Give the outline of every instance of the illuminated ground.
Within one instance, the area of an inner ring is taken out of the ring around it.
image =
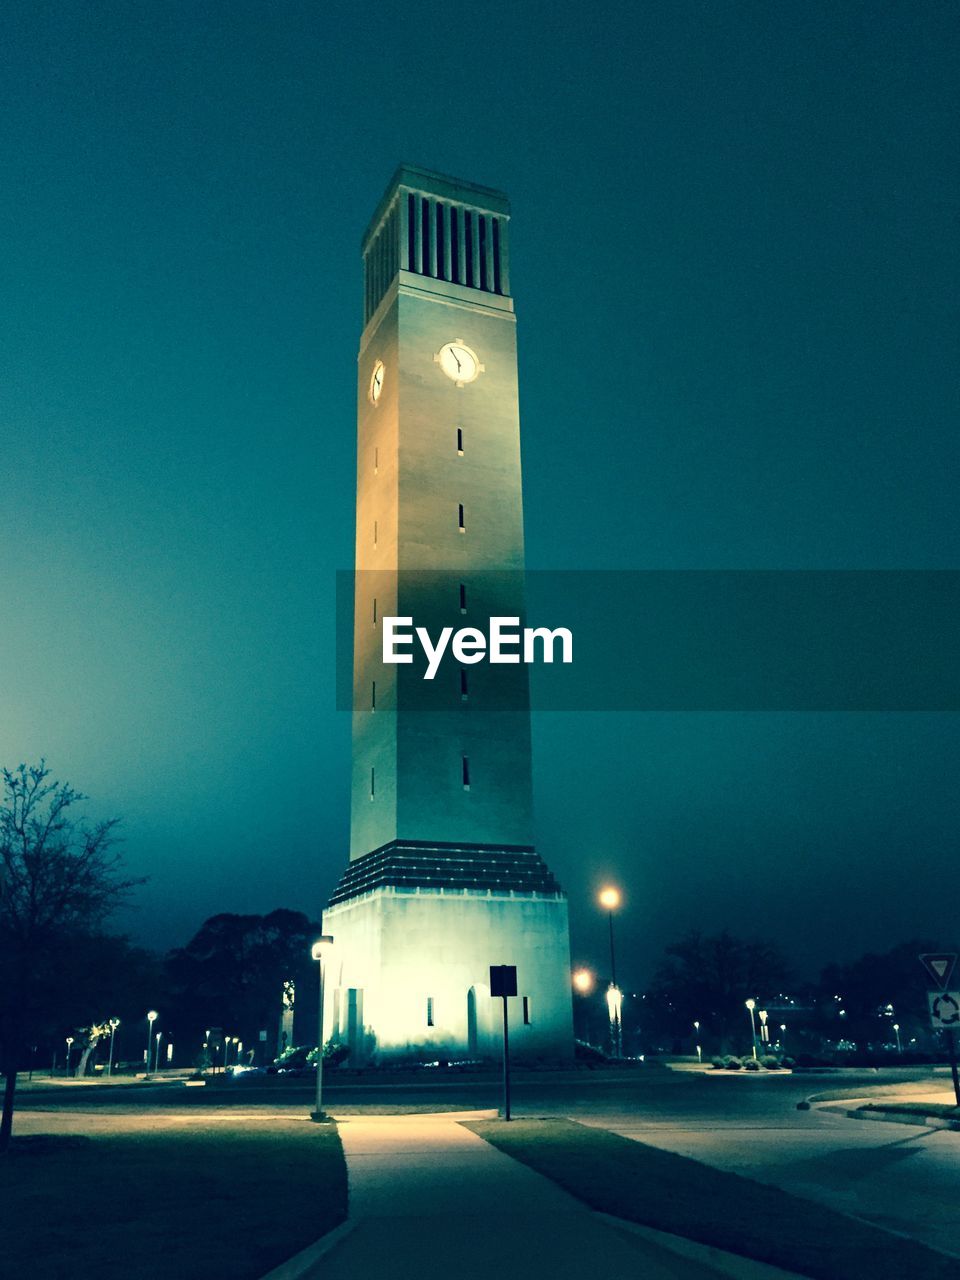
[[[850,1120],[832,1111],[796,1111],[796,1103],[811,1093],[842,1086],[862,1095],[891,1080],[899,1091],[941,1096],[949,1086],[948,1076],[910,1073],[851,1073],[840,1076],[696,1074],[651,1067],[632,1071],[520,1074],[515,1082],[515,1112],[519,1115],[564,1115],[782,1187],[791,1192],[905,1233],[946,1251],[960,1252],[960,1134],[912,1126]],[[39,1089],[23,1096],[17,1131],[106,1132],[113,1126],[185,1127],[208,1121],[274,1124],[306,1113],[312,1103],[310,1082],[254,1076],[230,1088],[185,1089],[182,1085],[128,1089]],[[500,1087],[495,1073],[479,1079],[429,1073],[395,1080],[331,1078],[326,1094],[328,1108],[337,1116],[411,1109],[495,1109]]]

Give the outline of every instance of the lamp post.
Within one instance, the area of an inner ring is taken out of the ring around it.
[[[120,1023],[120,1018],[113,1017],[109,1020],[110,1030],[110,1048],[107,1075],[112,1077],[112,1071],[114,1059],[114,1040],[116,1029]]]
[[[702,1064],[702,1047],[700,1041],[699,1032],[700,1024],[699,1020],[694,1020],[693,1025],[695,1031],[696,1045],[696,1049],[698,1060],[698,1064]]]
[[[893,1026],[896,1036],[898,1054],[902,1054],[902,1044],[900,1034],[900,1027],[898,1023],[894,1023]]]
[[[761,1024],[761,1028],[760,1039],[765,1047],[769,1041],[769,1034],[767,1026],[768,1010],[761,1009],[757,1011]],[[766,1052],[766,1047],[763,1051]]]
[[[754,1060],[757,1060],[756,1024],[754,1013],[756,1006],[756,1002],[752,997],[746,1000],[745,1004],[750,1016],[752,1040],[752,1052]]]
[[[70,1063],[71,1051],[74,1041],[74,1037],[70,1036],[65,1037],[66,1049],[66,1074],[69,1078],[70,1072]]]
[[[157,1032],[155,1035],[154,1060],[154,1072],[156,1073],[159,1069],[160,1045],[162,1037],[162,1032]]]
[[[785,1036],[786,1028],[786,1024],[780,1024],[781,1039],[780,1042],[781,1051],[786,1052],[786,1041]]]
[[[608,988],[606,996],[611,1029],[611,1036],[614,1042],[616,1058],[620,1058],[620,1031],[622,1008],[622,993],[617,986],[611,983]]]
[[[146,1015],[148,1024],[145,1065],[145,1078],[149,1078],[150,1074],[150,1063],[152,1044],[153,1025],[158,1017],[158,1012],[154,1010],[150,1010]]]
[[[615,886],[605,886],[599,894],[599,903],[608,913],[611,974],[611,982],[608,994],[608,1004],[611,1016],[611,1038],[614,1057],[620,1059],[622,1047],[621,1034],[621,994],[617,985],[615,957],[614,914],[621,901],[621,893]],[[615,991],[616,999],[610,999]]]
[[[323,1036],[324,1010],[325,956],[334,942],[332,935],[322,935],[313,945],[311,952],[312,958],[318,962],[319,969],[318,982],[318,1016],[315,1107],[310,1118],[321,1123],[325,1118],[322,1107]]]

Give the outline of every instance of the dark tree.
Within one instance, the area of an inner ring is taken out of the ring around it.
[[[84,985],[106,919],[138,881],[124,878],[116,842],[117,818],[91,824],[75,810],[87,798],[67,784],[54,780],[44,761],[37,765],[2,770],[3,800],[0,806],[0,973],[0,1057],[6,1079],[0,1135],[0,1154],[9,1148],[17,1074],[24,1048],[65,1012],[65,1002]]]
[[[227,1035],[237,1035],[247,1046],[258,1043],[259,1031],[266,1030],[270,1057],[276,1044],[284,984],[293,981],[297,994],[298,1024],[311,1021],[317,981],[316,965],[310,958],[310,947],[322,930],[303,913],[279,908],[266,915],[219,914],[207,920],[187,945],[170,953],[166,960],[167,987],[171,1008],[168,1022],[175,1025],[178,1037],[200,1045],[205,1030],[218,1027]]]
[[[936,988],[919,961],[919,954],[942,951],[957,951],[956,944],[945,947],[922,941],[901,943],[885,953],[865,955],[850,963],[829,965],[823,970],[817,990],[819,1021],[822,1033],[828,1041],[842,1039],[854,1042],[860,1050],[876,1049],[895,1043],[894,1022],[899,1025],[902,1046],[907,1050],[915,1038],[919,1047],[937,1047],[929,1026],[927,991]]]
[[[745,1043],[750,1039],[749,1015],[745,1007],[746,999],[752,997],[763,1003],[769,1001],[781,991],[788,975],[787,963],[774,948],[764,942],[740,940],[725,931],[715,936],[706,936],[694,931],[669,947],[655,975],[649,995],[651,1013],[669,1034],[692,1043],[694,1021],[700,1022],[702,1043],[725,1052],[732,1043]]]

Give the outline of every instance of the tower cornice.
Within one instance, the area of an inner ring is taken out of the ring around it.
[[[450,202],[508,219],[510,215],[509,199],[504,192],[434,171],[402,163],[395,171],[380,200],[362,238],[361,252],[365,253],[371,240],[376,234],[399,192],[413,192]]]

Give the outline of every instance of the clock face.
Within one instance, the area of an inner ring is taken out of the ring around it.
[[[473,350],[458,339],[443,345],[436,358],[444,373],[460,386],[475,380],[484,367]]]
[[[371,400],[375,405],[378,401],[382,391],[385,371],[383,361],[377,360],[375,364],[371,379],[369,395]]]

